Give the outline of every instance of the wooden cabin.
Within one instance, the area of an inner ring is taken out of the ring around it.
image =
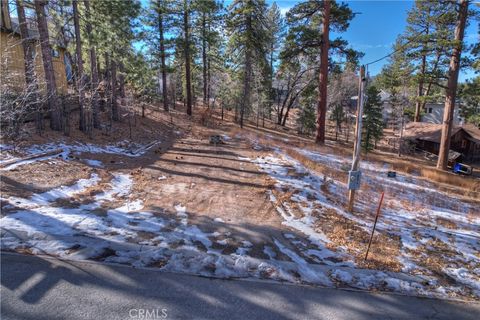
[[[1,8],[0,37],[0,84],[7,87],[15,92],[20,92],[24,90],[25,86],[25,61],[18,21],[16,19],[12,19],[10,14],[7,0],[0,0]],[[53,62],[57,92],[60,94],[67,94],[68,86],[66,74],[65,57],[65,49],[53,40],[51,41]],[[45,92],[46,88],[44,71],[40,44],[38,34],[35,23],[28,23],[29,35],[36,40],[36,44],[34,52],[35,56],[35,66],[37,79],[40,89]]]
[[[480,130],[472,125],[469,124],[465,125],[452,127],[450,149],[461,154],[461,159],[465,161],[479,162],[480,158]],[[440,148],[440,143],[442,131],[442,125],[422,122],[414,122],[407,124],[404,134],[404,139],[413,142],[418,149],[423,150],[438,155]]]

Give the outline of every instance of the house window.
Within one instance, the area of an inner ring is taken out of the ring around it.
[[[428,113],[431,114],[433,110],[433,108],[428,108]]]
[[[467,140],[462,140],[461,147],[462,149],[466,148],[467,144]]]
[[[60,57],[59,51],[58,51],[54,49],[52,49],[52,57],[56,58]]]

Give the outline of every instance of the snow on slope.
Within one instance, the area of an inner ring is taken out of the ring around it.
[[[436,293],[443,292],[454,295],[464,293],[467,287],[475,296],[480,297],[480,275],[478,266],[480,265],[480,216],[470,213],[479,212],[475,205],[463,202],[451,195],[439,192],[434,184],[410,175],[398,175],[396,179],[386,178],[387,168],[380,164],[363,161],[362,166],[362,178],[365,184],[373,186],[382,186],[389,198],[389,205],[383,207],[377,230],[400,237],[402,247],[398,259],[403,265],[402,271],[414,275],[422,275],[433,287],[428,289]],[[329,263],[328,257],[334,256],[348,263],[348,253],[339,248],[336,252],[325,252],[325,246],[329,241],[328,235],[315,227],[316,219],[312,214],[313,207],[333,210],[353,222],[359,227],[369,232],[373,222],[369,215],[348,213],[344,209],[342,203],[346,203],[347,187],[345,183],[335,179],[327,179],[306,168],[298,161],[288,156],[280,149],[276,149],[275,154],[250,160],[275,180],[278,193],[293,192],[289,199],[302,213],[301,218],[290,212],[291,204],[287,201],[279,202],[272,193],[270,199],[283,219],[283,224],[304,233],[320,250],[303,250],[306,256],[317,256],[322,263]],[[445,288],[439,283],[436,272],[419,263],[429,259],[430,250],[440,255],[442,251],[434,245],[435,241],[440,241],[442,245],[448,247],[449,251],[442,256],[443,272],[456,282]],[[340,171],[350,159],[335,155],[323,154],[305,150],[296,149],[300,152],[316,162]],[[363,187],[357,198],[357,211],[370,212],[372,207],[372,199],[378,198],[378,190]],[[389,280],[387,287],[396,290],[405,290],[405,283]],[[333,276],[343,281],[351,277],[344,274],[334,273]],[[447,219],[454,227],[438,224],[438,219]],[[327,190],[332,197],[327,197],[322,188]],[[413,207],[412,202],[421,203]],[[417,290],[426,291],[420,286]]]

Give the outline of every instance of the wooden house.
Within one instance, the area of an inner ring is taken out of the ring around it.
[[[422,122],[413,122],[406,125],[404,135],[404,139],[413,142],[418,149],[426,151],[438,155],[440,148],[440,143],[442,131],[442,125]],[[462,160],[471,161],[480,161],[480,130],[474,126],[466,124],[468,125],[456,126],[452,127],[450,149],[461,154]]]
[[[10,16],[8,0],[0,0],[1,9],[0,36],[0,84],[7,87],[13,91],[20,92],[25,88],[25,61],[18,21]],[[65,55],[65,48],[52,40],[52,54],[56,85],[59,94],[67,94],[68,85],[66,76]],[[29,32],[29,36],[36,40],[34,53],[36,75],[39,86],[42,91],[46,90],[45,79],[42,57],[38,33],[34,21],[29,21],[28,26]]]

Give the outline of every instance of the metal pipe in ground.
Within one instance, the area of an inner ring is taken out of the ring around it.
[[[382,192],[379,204],[377,210],[373,227],[371,234],[371,235],[366,253],[364,261],[366,261],[368,257],[368,255],[371,245],[376,227],[377,222],[380,212],[380,211],[384,196],[384,192]]]

